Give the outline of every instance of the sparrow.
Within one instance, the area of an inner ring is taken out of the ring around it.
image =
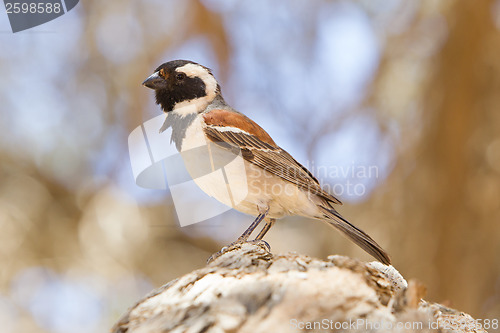
[[[172,131],[171,140],[183,157],[186,168],[192,176],[200,165],[225,165],[225,183],[210,174],[192,179],[207,194],[239,211],[256,217],[254,221],[235,243],[245,242],[262,221],[266,223],[253,241],[261,241],[277,219],[287,216],[297,215],[326,222],[378,260],[387,265],[391,263],[389,255],[366,233],[352,224],[337,212],[334,206],[342,202],[323,189],[313,174],[297,161],[287,152],[276,144],[269,134],[256,123],[227,104],[222,96],[220,86],[209,68],[188,60],[174,60],[162,64],[141,84],[155,91],[156,102],[167,115],[165,122],[159,132],[171,127]],[[231,153],[241,157],[241,163],[228,163],[224,153]],[[199,148],[208,146],[210,154],[187,154]],[[228,184],[233,194],[228,200]]]

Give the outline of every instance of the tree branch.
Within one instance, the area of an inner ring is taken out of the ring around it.
[[[330,256],[326,261],[297,254],[274,255],[268,252],[263,244],[247,243],[233,246],[224,254],[205,267],[177,279],[154,291],[136,304],[114,325],[113,333],[156,332],[295,332],[299,329],[306,329],[326,331],[343,331],[432,332],[449,328],[455,332],[465,332],[468,325],[475,323],[470,316],[437,304],[427,303],[421,299],[425,289],[415,281],[410,281],[410,286],[392,266],[386,266],[378,262],[367,263],[341,256]]]

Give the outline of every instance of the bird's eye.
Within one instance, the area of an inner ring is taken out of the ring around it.
[[[176,79],[179,80],[183,80],[186,76],[186,74],[184,73],[180,73],[176,74]]]

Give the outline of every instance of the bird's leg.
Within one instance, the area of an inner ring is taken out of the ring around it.
[[[256,240],[262,240],[265,235],[275,223],[276,219],[272,218],[268,218],[270,219],[266,219],[266,223],[265,225],[255,239]]]
[[[265,235],[275,223],[276,219],[272,218],[266,218],[266,223],[255,239],[252,241],[250,242],[255,243],[263,242],[269,253],[271,249],[271,248],[268,242],[266,242],[263,238]]]
[[[209,263],[226,252],[227,252],[230,247],[236,244],[240,244],[246,242],[251,234],[257,227],[265,218],[270,208],[264,209],[259,209],[259,214],[249,227],[245,231],[236,241],[228,245],[223,247],[220,251],[214,254],[208,258],[207,263]],[[252,243],[264,242],[269,251],[271,246],[266,242],[257,237],[263,237],[266,232],[267,232],[274,222],[274,220],[269,227],[268,225],[271,223],[266,220],[266,224],[263,229]]]
[[[235,243],[244,242],[246,242],[251,234],[264,219],[266,217],[268,210],[267,210],[263,213],[259,214],[253,222],[237,240]],[[266,224],[267,226],[267,221]]]

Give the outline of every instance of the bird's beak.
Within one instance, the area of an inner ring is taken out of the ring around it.
[[[155,73],[148,77],[142,84],[142,85],[151,89],[158,89],[162,88],[165,84],[165,80],[160,76],[158,72],[155,72]]]

